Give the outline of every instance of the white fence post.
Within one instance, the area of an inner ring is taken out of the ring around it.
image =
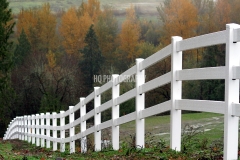
[[[75,134],[75,127],[72,126],[72,124],[74,121],[74,116],[73,107],[75,106],[69,106],[70,115],[69,116],[69,123],[71,127],[70,130],[70,140],[71,138],[70,147],[70,153],[75,153],[75,141],[72,140],[72,139]]]
[[[172,75],[171,84],[171,101],[172,105],[171,108],[170,127],[170,145],[171,149],[173,149],[179,151],[181,150],[181,110],[178,110],[176,107],[176,100],[180,100],[181,99],[182,91],[182,81],[177,81],[176,78],[176,73],[178,70],[182,70],[182,51],[177,52],[177,42],[182,40],[182,37],[174,36],[176,37],[172,37],[172,45],[171,64],[171,77]]]
[[[57,149],[57,143],[55,139],[57,138],[57,132],[56,127],[57,125],[56,112],[54,112],[52,113],[53,117],[52,123],[53,129],[53,138],[55,138],[53,142],[53,151],[56,151]]]
[[[21,117],[22,121],[22,130],[21,128],[22,132],[22,134],[21,132],[22,136],[21,140],[25,141],[24,140],[25,134],[24,135],[25,130],[24,121],[24,116]]]
[[[28,141],[30,144],[31,140],[31,131],[32,133],[31,129],[32,131],[31,124],[31,116],[28,116]]]
[[[35,115],[32,115],[32,144],[35,144]]]
[[[24,138],[25,136],[24,140],[27,141],[28,140],[27,137],[27,131],[28,133],[27,126],[27,116],[24,116]]]
[[[145,146],[145,119],[140,119],[140,112],[145,109],[145,94],[140,94],[140,86],[145,83],[145,70],[140,70],[140,64],[144,59],[139,58],[137,59],[136,60],[136,65],[137,69],[136,74],[136,105],[135,103],[136,111],[136,147],[141,148],[141,147],[144,148]]]
[[[44,127],[44,122],[45,124],[44,119],[44,113],[41,113],[41,126],[40,124],[41,128],[41,136],[45,136],[44,135],[45,133],[44,134],[45,130],[43,127]],[[45,147],[45,141],[44,137],[42,137],[41,140],[41,147]]]
[[[49,119],[50,114],[48,111],[46,114],[46,126],[49,127],[50,127],[50,117]],[[50,141],[48,137],[46,140],[46,148],[50,148]],[[46,136],[49,137],[50,137],[50,129],[46,129]]]
[[[239,28],[240,28],[240,25],[234,24],[227,24],[226,27],[227,32],[226,53],[226,72],[227,70],[225,81],[225,99],[226,105],[225,109],[224,122],[224,159],[228,160],[229,159],[237,159],[238,157],[237,152],[238,154],[238,133],[239,121],[239,117],[232,116],[232,104],[235,103],[239,103],[239,80],[235,80],[231,77],[233,77],[233,66],[239,66],[240,54],[239,56],[240,47],[240,43],[234,43],[233,40],[234,35],[233,34],[233,30]]]
[[[40,137],[39,130],[39,114],[36,114],[36,146],[40,146],[40,142],[39,135]]]
[[[115,100],[118,96],[119,98],[119,84],[115,85],[116,79],[117,79],[119,75],[117,74],[113,74],[112,77],[112,103],[113,101],[112,108],[112,145],[114,150],[118,150],[119,148],[119,126],[115,126],[114,123],[114,122],[118,117],[119,119],[119,105],[115,105]]]
[[[81,133],[85,131],[86,129],[86,121],[83,121],[83,116],[86,115],[86,105],[84,103],[84,99],[86,98],[81,97],[80,100],[80,109],[81,125]],[[86,136],[83,137],[82,135],[81,142],[81,153],[86,153],[87,151],[87,141]]]
[[[101,130],[98,130],[98,126],[101,122],[101,113],[99,113],[99,107],[101,104],[101,95],[97,95],[99,90],[98,91],[99,87],[94,87],[94,108],[95,112],[94,121],[95,130],[94,135],[95,151],[100,151],[101,149]]]
[[[66,111],[60,111],[61,116],[60,123],[61,128],[61,132],[60,135],[61,133],[61,138],[62,140],[60,146],[60,150],[61,152],[65,152],[65,142],[64,144],[63,139],[65,139],[65,128],[64,130],[65,123],[65,117],[63,116],[65,112]]]

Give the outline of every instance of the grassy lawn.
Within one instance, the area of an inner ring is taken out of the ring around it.
[[[184,141],[182,145],[186,146],[187,152],[177,152],[173,151],[168,148],[169,144],[169,140],[170,134],[169,135],[170,116],[155,116],[147,118],[145,122],[146,133],[151,133],[146,135],[145,141],[149,148],[137,150],[128,146],[134,141],[130,137],[130,135],[134,135],[135,131],[135,121],[131,122],[121,125],[120,128],[121,149],[118,151],[114,151],[110,149],[104,150],[100,152],[94,152],[90,151],[85,154],[81,154],[79,144],[79,142],[76,142],[76,154],[69,154],[69,144],[66,144],[66,152],[62,153],[58,151],[54,152],[49,149],[37,147],[36,146],[23,141],[15,140],[3,141],[0,138],[0,160],[2,156],[5,159],[24,159],[24,156],[26,156],[28,160],[35,159],[39,159],[43,160],[48,159],[56,159],[57,157],[61,157],[65,159],[135,159],[159,159],[159,157],[163,157],[163,159],[169,159],[170,156],[183,157],[190,157],[203,156],[203,155],[216,157],[219,158],[222,154],[223,121],[223,116],[219,114],[209,113],[191,113],[189,114],[182,114],[182,127],[183,129],[186,125],[193,126],[192,130],[183,130],[183,135]],[[221,146],[219,150],[213,152],[211,146],[217,146],[215,145]],[[196,146],[205,147],[201,153],[197,151]],[[156,150],[156,142],[161,142],[162,146]],[[150,139],[155,141],[153,142],[148,140]],[[108,139],[111,139],[110,135]],[[160,148],[161,152],[158,152]],[[188,158],[193,159],[195,158]]]

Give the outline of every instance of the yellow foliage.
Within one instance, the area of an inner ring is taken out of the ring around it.
[[[48,62],[49,67],[52,69],[56,66],[56,60],[55,55],[50,49],[49,51],[46,55]]]
[[[169,44],[171,41],[171,36],[180,36],[184,38],[188,38],[193,36],[196,35],[195,31],[198,25],[197,12],[197,10],[195,6],[188,0],[171,0],[169,6],[165,8],[164,12],[166,17],[163,27],[163,36],[161,39],[161,43],[165,45]]]
[[[34,46],[41,45],[41,48],[47,50],[56,48],[56,30],[55,32],[56,26],[56,17],[52,14],[50,9],[50,5],[47,3],[48,4],[44,4],[41,8],[22,10],[21,10],[18,16],[17,29],[17,33],[19,36],[22,30],[23,29],[27,36],[30,43],[32,47]]]
[[[137,47],[139,43],[140,33],[140,26],[138,22],[137,21],[134,8],[132,5],[130,8],[126,10],[127,14],[127,18],[126,19],[123,23],[122,25],[122,29],[120,35],[120,44],[121,42],[120,49],[123,51],[127,54],[127,57],[126,57],[130,62],[134,62],[137,57],[139,56],[140,52]]]
[[[76,9],[72,7],[63,15],[61,21],[61,25],[59,29],[61,34],[62,35],[64,39],[63,41],[63,45],[67,53],[71,55],[78,55],[80,49],[84,47],[84,42],[85,36],[92,22],[88,14],[84,14],[83,16],[78,17],[77,14]]]

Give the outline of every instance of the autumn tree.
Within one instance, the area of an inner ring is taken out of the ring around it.
[[[100,2],[99,0],[89,0],[86,2],[82,2],[82,3],[79,8],[78,11],[78,15],[82,16],[87,14],[88,15],[89,15],[92,21],[93,22],[95,23],[96,22],[98,17],[101,13]]]
[[[23,29],[26,34],[29,41],[32,47],[33,52],[41,52],[45,53],[49,51],[47,50],[52,50],[56,49],[57,45],[56,44],[57,37],[56,32],[56,19],[55,15],[52,14],[51,11],[49,3],[45,3],[47,4],[43,4],[43,6],[39,8],[29,9],[22,9],[19,14],[18,17],[17,29],[17,33],[19,36],[22,30]]]
[[[120,48],[122,52],[120,54],[120,59],[124,60],[126,59],[128,63],[128,64],[133,63],[138,56],[139,56],[140,52],[138,48],[139,41],[140,37],[140,26],[138,21],[136,17],[135,11],[133,6],[132,6],[126,10],[126,19],[123,23],[121,32],[119,36],[120,38]]]
[[[226,28],[226,24],[229,23],[230,23],[231,19],[231,8],[229,3],[228,0],[219,0],[217,1],[216,2],[215,11],[215,15],[216,16],[212,17],[217,25],[218,26],[216,31],[223,30],[227,29]]]
[[[5,0],[1,0],[0,3],[0,55],[0,126],[1,130],[0,132],[0,136],[3,136],[6,127],[10,121],[15,115],[12,115],[13,111],[11,107],[13,98],[14,96],[14,92],[12,88],[11,89],[10,76],[11,70],[13,65],[12,58],[12,51],[11,53],[12,42],[9,41],[10,36],[13,32],[13,28],[15,24],[16,23],[12,22],[12,18],[11,9],[9,9],[9,3]]]
[[[160,9],[160,10],[165,14],[160,17],[163,22],[162,33],[161,41],[159,42],[163,44],[163,45],[167,45],[171,43],[171,37],[174,36],[181,36],[184,38],[188,38],[193,36],[196,35],[196,29],[198,25],[197,12],[197,10],[195,6],[188,0],[170,0],[169,5]],[[162,12],[159,12],[160,16],[161,15],[160,13]]]
[[[101,15],[99,15],[98,19],[95,26],[94,26],[98,40],[100,49],[101,49],[102,54],[105,59],[105,62],[107,66],[113,65],[114,61],[114,57],[116,56],[114,53],[116,46],[115,40],[117,36],[118,28],[118,24],[116,18],[114,17],[112,9],[109,7],[105,7]]]
[[[69,55],[76,55],[80,52],[78,51],[83,48],[85,44],[84,43],[84,39],[88,29],[92,22],[91,19],[88,14],[84,14],[80,16],[77,15],[77,12],[75,8],[72,7],[62,16],[61,20],[61,24],[59,28],[61,34],[63,38],[63,42],[62,43],[65,50]]]

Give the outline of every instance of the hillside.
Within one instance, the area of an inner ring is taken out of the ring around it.
[[[50,3],[53,13],[61,10],[65,10],[72,6],[79,6],[82,2],[83,1],[87,1],[85,0],[38,0],[9,0],[10,4],[10,6],[12,9],[13,13],[18,13],[23,7],[24,9],[27,8],[38,7],[42,5],[44,3]],[[146,14],[154,14],[157,12],[156,7],[157,5],[158,7],[162,1],[163,3],[163,0],[148,0],[147,2],[144,0],[120,0],[122,1],[116,0],[110,0],[112,1],[104,0],[99,0],[101,4],[101,6],[108,5],[112,6],[114,9],[115,10],[121,13],[128,7],[132,4],[133,5],[137,8],[139,12]]]

